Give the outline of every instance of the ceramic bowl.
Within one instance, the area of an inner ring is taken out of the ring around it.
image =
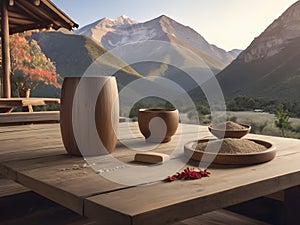
[[[224,129],[217,128],[212,125],[211,124],[208,128],[211,133],[215,136],[220,139],[225,138],[241,138],[250,132],[251,128],[251,126],[246,124],[238,124],[244,127],[244,129],[234,130],[226,130],[224,126]]]
[[[140,109],[138,113],[138,122],[139,128],[141,132],[145,138],[147,142],[158,143],[165,143],[170,141],[172,136],[174,135],[178,127],[179,121],[179,114],[177,109],[159,108],[150,108],[146,109]]]

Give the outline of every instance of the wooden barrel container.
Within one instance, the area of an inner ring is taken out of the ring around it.
[[[61,99],[60,122],[61,131],[63,143],[68,153],[72,155],[85,156],[93,156],[111,153],[115,148],[117,141],[117,134],[119,118],[119,112],[118,91],[115,77],[107,76],[101,76],[97,77],[65,77],[62,87]]]

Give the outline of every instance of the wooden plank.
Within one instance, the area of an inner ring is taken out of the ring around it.
[[[40,112],[18,112],[6,114],[0,114],[0,124],[7,125],[7,124],[18,123],[24,123],[43,122],[59,122],[60,118],[60,116],[59,111],[44,111]]]
[[[8,196],[22,193],[30,191],[29,190],[29,189],[11,180],[1,177],[0,178],[0,198]]]
[[[22,108],[24,112],[33,112],[33,110],[32,106],[43,106],[49,104],[60,104],[60,99],[52,98],[0,98],[0,109],[3,109],[0,112],[4,112],[9,113],[15,108],[20,107]]]
[[[198,181],[176,182],[169,184],[161,183],[145,186],[139,186],[114,192],[88,198],[85,204],[87,216],[98,218],[96,219],[105,218],[105,214],[95,214],[95,212],[99,212],[106,208],[111,209],[112,213],[111,217],[115,219],[116,224],[125,215],[129,216],[133,222],[132,224],[144,224],[143,221],[147,221],[151,224],[164,224],[169,223],[209,211],[214,210],[218,207],[222,208],[258,197],[294,186],[300,183],[300,173],[298,163],[300,159],[299,147],[300,141],[296,140],[298,143],[297,149],[294,145],[294,155],[288,155],[283,154],[272,161],[264,164],[246,167],[236,167],[228,168],[219,166],[215,168],[211,168],[212,176],[208,178]],[[282,146],[278,152],[290,151],[289,141],[281,138],[277,138],[276,145]]]
[[[32,131],[37,130],[46,131],[50,130],[54,130],[59,131],[59,126],[58,128],[56,124],[50,124],[46,125],[42,124],[36,124],[36,125],[16,126],[12,126],[0,127],[1,139],[2,141],[2,135],[5,134],[12,132],[14,132],[18,133],[19,131],[23,131],[30,134]]]
[[[45,156],[61,154],[67,154],[63,146],[59,130],[59,124],[43,124],[41,125],[28,125],[22,126],[0,127],[0,150],[0,161],[2,162],[12,160],[20,160],[31,159]]]
[[[7,176],[49,198],[81,214],[99,219],[108,218],[109,224],[161,224],[167,224],[251,199],[295,186],[300,184],[300,173],[298,163],[300,159],[300,140],[251,135],[248,137],[256,137],[271,141],[277,146],[278,152],[277,156],[273,161],[263,164],[244,167],[211,165],[212,176],[201,180],[176,182],[166,184],[157,179],[157,174],[149,174],[158,181],[150,184],[142,179],[138,180],[139,185],[135,187],[126,187],[108,180],[96,174],[91,168],[82,166],[86,163],[82,158],[69,156],[65,154],[59,131],[59,124],[54,124],[48,130],[46,125],[28,126],[24,129],[15,127],[9,128],[0,128],[0,140],[3,151],[0,151],[0,172]],[[158,145],[154,151],[170,154],[182,139],[181,147],[188,140],[195,137],[199,138],[209,134],[206,127],[200,127],[195,134],[193,125],[187,125],[184,131],[179,130],[170,143]],[[135,151],[126,148],[124,144],[120,142],[113,156],[126,163],[131,163]],[[127,138],[128,132],[123,122],[120,126],[120,140],[142,145],[147,145],[141,135],[138,139]],[[108,160],[103,160],[103,166],[113,169],[114,164]],[[130,125],[133,132],[140,135],[137,124],[134,123]],[[191,161],[188,166],[196,166],[199,164]],[[126,168],[121,169],[126,172]],[[111,173],[112,169],[106,173]]]
[[[226,225],[224,224],[233,225],[267,225],[269,224],[263,222],[246,217],[241,215],[224,210],[220,210],[211,212],[192,218],[173,224],[174,225],[200,225],[198,224],[205,225]]]
[[[0,98],[0,108],[15,107],[19,107],[31,105],[38,105],[55,104],[60,104],[60,99],[54,98]]]
[[[230,190],[229,186],[227,191],[218,191],[218,193],[213,194],[208,192],[204,193],[197,199],[193,199],[192,195],[183,194],[186,192],[196,191],[201,192],[201,188],[205,190],[204,185],[195,183],[187,186],[179,185],[172,186],[172,188],[168,188],[161,186],[157,188],[150,186],[156,190],[152,190],[143,189],[142,191],[137,191],[137,188],[133,188],[90,198],[88,200],[85,204],[85,208],[86,216],[93,218],[97,220],[105,221],[109,218],[111,218],[111,224],[126,224],[119,222],[123,220],[123,217],[127,216],[129,220],[134,222],[127,224],[170,224],[174,222],[213,210],[242,202],[268,193],[268,191],[263,191],[259,189],[263,186],[268,189],[273,187],[278,182],[283,182],[279,179],[248,186],[248,187]],[[166,194],[165,192],[176,192],[176,190],[180,190],[175,194],[181,196],[181,203],[178,197],[170,194]],[[295,185],[295,183],[289,183],[278,188],[277,190],[286,188],[290,185]],[[173,200],[167,207],[165,202],[168,198]],[[198,190],[191,189],[191,186],[199,186]],[[163,192],[165,195],[157,195],[157,192]],[[105,210],[110,209],[110,213],[108,216]],[[292,178],[299,177],[299,173]],[[208,189],[213,185],[207,185]],[[132,200],[128,201],[129,195]],[[139,209],[135,208],[138,204]],[[225,182],[223,179],[219,182]],[[258,192],[254,192],[258,189]]]
[[[87,163],[80,157],[74,157],[64,154],[62,155],[58,155],[22,161],[15,161],[2,163],[2,167],[6,168],[8,172],[4,173],[2,168],[2,173],[19,183],[34,190],[36,192],[50,199],[55,201],[68,208],[82,215],[83,213],[83,201],[84,197],[93,195],[113,190],[117,190],[125,186],[118,184],[109,181],[98,175],[90,168],[85,165]]]
[[[52,224],[69,225],[88,225],[95,224],[95,222],[90,220],[75,213],[33,192],[27,192],[25,193],[19,194],[2,198],[0,198],[0,204],[1,212],[0,221],[1,225],[10,225],[31,224],[54,225]]]
[[[280,191],[280,192],[273,193],[269,195],[265,196],[268,198],[269,198],[279,201],[283,202],[285,198],[285,193],[284,191]]]
[[[3,163],[1,169],[2,173],[19,182],[27,186],[32,188],[39,193],[42,193],[51,199],[56,200],[78,212],[82,213],[80,207],[81,201],[78,201],[78,198],[73,196],[68,196],[69,201],[68,201],[60,196],[67,196],[65,192],[61,188],[67,190],[67,193],[72,193],[80,198],[83,196],[89,196],[116,189],[123,188],[123,185],[117,185],[107,181],[108,186],[99,181],[99,187],[95,189],[93,184],[87,186],[87,188],[77,187],[79,188],[74,187],[74,178],[69,174],[67,179],[57,181],[61,169],[69,165],[69,169],[73,167],[70,165],[79,164],[72,157],[69,163],[64,160],[58,160],[56,156],[50,157],[45,157],[47,154],[52,155],[53,151],[57,155],[58,151],[53,150],[58,148],[53,145],[59,141],[49,141],[49,131],[46,135],[41,133],[41,130],[38,129],[29,134],[27,133],[24,139],[24,131],[19,131],[17,136],[16,136],[8,142],[6,140],[4,150],[8,151],[5,155],[2,151],[1,156],[1,161],[25,159],[25,157],[29,160],[22,161]],[[125,157],[127,162],[132,161],[135,152],[130,153],[131,158],[125,153],[117,155],[119,157]],[[78,185],[85,184],[86,182],[82,182],[83,177],[76,174],[77,182]],[[14,150],[17,152],[12,152],[11,150],[15,145],[22,146],[22,151]],[[48,189],[49,183],[52,185],[58,182],[59,186],[54,188],[53,190]],[[49,162],[54,162],[53,172],[49,173],[53,165]],[[63,150],[60,138],[58,145],[61,145],[61,149]],[[67,155],[63,154],[59,158],[67,157]],[[92,178],[93,182],[97,183],[96,178]],[[12,134],[8,134],[5,138],[9,138]],[[86,178],[88,184],[90,182],[90,178]],[[140,139],[141,143],[145,143],[143,139]],[[48,146],[50,148],[40,151]],[[60,137],[60,133],[54,138]],[[98,178],[100,176],[94,174],[94,176]],[[119,148],[127,149],[124,146]],[[162,150],[163,146],[157,150]],[[69,171],[63,171],[64,174]],[[35,165],[39,165],[36,169]],[[59,189],[58,192],[54,189]],[[51,136],[53,140],[53,133]],[[100,177],[102,181],[104,178]],[[84,160],[80,163],[83,164]],[[57,125],[56,128],[60,128]],[[12,170],[9,168],[15,168]]]

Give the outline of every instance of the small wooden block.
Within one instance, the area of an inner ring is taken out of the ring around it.
[[[136,153],[134,159],[135,161],[149,163],[162,163],[169,159],[169,155],[161,153],[151,152],[145,152],[141,153]]]

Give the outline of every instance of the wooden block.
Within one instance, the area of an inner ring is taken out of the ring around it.
[[[134,159],[134,160],[138,162],[153,163],[162,163],[169,159],[169,155],[161,153],[151,152],[144,152],[142,153],[136,153]]]

